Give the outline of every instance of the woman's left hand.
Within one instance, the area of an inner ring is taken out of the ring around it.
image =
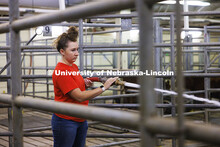
[[[88,88],[92,86],[93,84],[94,83],[90,80],[86,78],[84,79],[85,85],[85,87]]]

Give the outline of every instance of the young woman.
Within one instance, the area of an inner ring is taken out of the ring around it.
[[[105,82],[103,86],[92,90],[85,91],[86,87],[93,85],[91,81],[87,79],[84,80],[80,74],[73,74],[78,72],[79,70],[76,64],[74,64],[79,54],[78,51],[78,44],[77,42],[78,32],[75,27],[70,27],[67,32],[60,35],[55,42],[56,47],[58,51],[62,56],[62,60],[58,63],[54,71],[52,76],[54,87],[55,101],[71,103],[84,105],[88,105],[89,100],[99,95],[104,91],[109,88],[112,84],[118,78],[110,78]],[[54,142],[54,147],[85,147],[85,142],[88,126],[87,121],[83,119],[64,115],[60,114],[53,114],[52,119],[52,127]],[[72,74],[67,74],[71,72]]]

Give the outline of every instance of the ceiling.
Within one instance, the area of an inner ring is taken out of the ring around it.
[[[20,13],[21,17],[31,14],[31,15],[35,14],[51,12],[55,11],[59,9],[59,0],[19,0],[20,9]],[[215,25],[219,25],[220,23],[220,16],[192,16],[194,17],[190,17],[190,26],[194,27],[194,26]],[[195,12],[210,11],[220,11],[220,0],[199,0],[202,1],[206,1],[210,2],[210,6],[203,7],[195,6],[189,6],[189,11]],[[0,23],[2,23],[6,21],[8,21],[8,1],[10,0],[0,0]],[[154,7],[154,12],[158,12],[162,13],[167,12],[174,12],[175,8],[175,5],[156,4]],[[65,0],[65,3],[66,7],[72,6],[75,5],[82,3],[93,1],[96,1],[94,0]],[[168,25],[169,21],[168,22],[169,18],[161,18],[161,21],[162,25]],[[109,20],[111,21],[103,19],[103,22],[100,23],[115,23],[115,19]],[[137,20],[134,19],[133,23],[137,23]],[[131,10],[134,11],[136,10]]]

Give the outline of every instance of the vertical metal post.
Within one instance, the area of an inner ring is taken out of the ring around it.
[[[11,50],[11,70],[12,90],[12,96],[13,102],[12,100],[13,118],[13,140],[14,146],[19,147],[23,147],[23,132],[22,113],[22,109],[14,104],[14,101],[19,94],[20,96],[22,91],[21,88],[22,87],[21,80],[21,57],[20,38],[19,30],[18,32],[14,31],[12,27],[10,27],[10,32],[11,38],[10,36]],[[9,1],[9,5],[10,11],[9,10],[10,17],[10,23],[19,18],[19,1],[17,0],[11,0]]]
[[[183,95],[182,97],[184,84],[182,69],[183,68],[182,63],[182,51],[181,34],[181,25],[182,27],[181,18],[181,8],[179,0],[176,0],[176,36],[177,40],[176,44],[177,50],[177,75],[177,90],[178,94],[177,99],[178,110],[177,108],[178,114],[177,121],[177,125],[179,133],[178,138],[178,147],[184,147],[184,114],[183,116],[184,110],[184,105]]]
[[[85,68],[87,71],[88,63],[87,65],[88,61],[87,59],[88,57],[88,53],[87,52],[83,53],[85,54]]]
[[[48,72],[49,64],[48,61],[49,63],[48,58],[48,52],[46,52],[46,75],[50,74]],[[46,96],[49,100],[49,80],[47,77],[46,80],[47,92]],[[46,40],[46,45],[48,45],[48,40]]]
[[[160,43],[160,21],[161,20],[158,19],[154,20],[154,43]],[[155,48],[154,59],[155,65],[154,63],[155,67],[154,67],[156,71],[160,71],[161,69],[160,61],[162,60],[160,59],[161,53],[161,49],[157,47],[158,48]],[[156,103],[162,103],[162,97],[161,93],[156,93]],[[155,87],[161,89],[161,78],[156,78],[156,83]],[[161,111],[162,109],[157,112],[159,113],[157,114],[162,115],[162,111]]]
[[[123,62],[122,63],[123,54],[122,56],[123,52],[121,50],[119,53],[119,58],[120,64],[119,69],[122,69],[123,68],[123,64],[122,66]],[[120,44],[122,43],[122,31],[120,31],[119,34],[119,40],[117,40],[119,45]]]
[[[184,16],[184,29],[189,29],[189,16]],[[188,2],[187,1],[189,0],[184,0],[184,5],[183,6],[184,12],[188,12],[189,11],[188,8],[189,10]],[[188,36],[188,31],[184,31],[187,33],[185,33],[185,37]]]
[[[127,65],[128,69],[133,68],[129,65],[131,65],[131,51],[128,51],[127,54]],[[129,38],[127,41],[127,44],[131,44],[131,40]]]
[[[94,52],[91,52],[91,69],[93,72],[94,66]],[[92,33],[91,38],[91,46],[93,44],[93,40],[94,36]]]
[[[136,6],[138,11],[139,23],[139,33],[140,39],[139,43],[140,53],[140,71],[152,70],[153,68],[153,21],[152,17],[153,17],[152,5],[146,5],[143,0],[137,0],[136,2]],[[140,79],[141,88],[140,91],[140,112],[141,118],[140,122],[141,142],[141,146],[144,147],[153,147],[157,144],[156,143],[155,135],[150,133],[144,126],[145,121],[154,115],[156,115],[155,104],[155,95],[154,90],[155,80],[153,77],[149,76],[141,76]]]
[[[113,52],[113,57],[112,55],[113,61],[113,68],[118,68],[118,53],[117,52]],[[114,40],[114,44],[116,44],[116,40]]]
[[[184,69],[187,70],[192,70],[192,66],[193,58],[192,59],[193,55],[192,57],[193,53],[186,53],[184,54],[184,58],[185,62],[184,60],[185,65],[184,63]],[[184,42],[192,42],[192,35],[188,34],[186,37],[185,35]],[[185,50],[190,50],[193,48],[191,47],[185,47]]]
[[[12,109],[10,108],[8,108],[8,129],[11,133],[13,127],[12,124]],[[10,94],[11,94],[11,79],[8,79],[7,82],[7,93]],[[10,60],[11,62],[11,52],[9,51],[6,52],[6,56],[7,62],[6,62],[7,64]],[[6,45],[9,46],[10,44],[9,33],[6,33]],[[13,137],[9,136],[9,147],[12,147],[12,138]],[[7,75],[11,75],[10,66],[7,68]]]
[[[23,64],[24,71],[23,69],[23,74],[26,75],[26,68],[25,70],[26,65],[24,64],[26,64],[25,59],[25,57],[26,59],[25,54],[22,55],[24,56],[23,59],[24,57]],[[26,80],[24,79],[23,84],[24,90],[23,88],[23,93],[24,97],[26,94],[26,90],[25,85],[26,87],[26,81],[25,83]]]
[[[171,49],[170,59],[171,61],[171,72],[172,70],[175,74],[175,28],[174,15],[171,15],[170,18],[170,43],[172,44]],[[172,117],[175,117],[176,115],[176,110],[175,105],[176,103],[175,98],[172,94],[171,99],[172,106],[171,111]],[[171,78],[171,90],[174,91],[175,91],[175,78],[173,75]],[[176,140],[174,137],[172,140],[172,147],[175,147],[176,145]]]
[[[35,74],[34,63],[34,55],[35,54],[31,53],[32,63],[32,68],[31,66],[32,70],[32,74],[34,75]],[[32,83],[33,87],[32,86],[33,90],[33,97],[35,97],[35,79],[32,79]]]
[[[58,62],[58,54],[56,54],[55,57],[55,66]]]
[[[50,79],[46,78],[46,82],[47,90],[46,97],[49,98],[49,80]],[[48,65],[49,67],[48,58],[48,51],[46,54],[46,75],[48,75]]]
[[[154,66],[155,71],[160,71],[161,69],[161,63],[160,65],[161,59],[161,49],[157,47],[156,49],[155,47],[154,54],[154,62],[155,68]],[[161,38],[160,35],[160,21],[159,19],[155,19],[153,22],[154,26],[154,43],[160,43]],[[156,93],[155,98],[156,103],[163,103],[162,96],[162,94],[160,93]],[[161,85],[161,78],[156,78],[156,83],[155,87],[160,89],[162,88]],[[157,111],[158,115],[162,116],[163,114],[163,109],[158,109]],[[157,146],[162,146],[161,145],[161,142],[159,138],[157,141]]]
[[[205,58],[204,63],[204,70],[206,75],[208,72],[207,67],[208,69],[209,61],[209,54],[205,46],[204,49],[204,60]],[[208,77],[204,78],[204,86],[205,94],[205,98],[209,98],[209,94],[208,90],[210,87],[210,78],[206,78]],[[209,35],[207,30],[207,26],[204,26],[204,42],[209,42]],[[205,122],[208,122],[209,120],[209,113],[207,109],[205,109]]]
[[[91,69],[93,72],[94,68],[94,52],[91,52]]]
[[[83,43],[83,19],[79,19],[79,57],[80,71],[83,71],[84,69],[84,58]]]
[[[94,36],[95,35],[91,34],[91,46],[93,44],[93,40]]]

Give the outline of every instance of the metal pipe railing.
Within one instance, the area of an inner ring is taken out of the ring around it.
[[[93,49],[94,51],[102,50],[104,48],[108,49],[117,48],[125,48],[125,50],[129,50],[129,48],[132,52],[133,50],[136,51],[136,49],[138,46],[138,44],[107,44],[103,45],[85,45],[81,46],[85,49],[87,49],[86,51],[88,52],[90,48],[93,53]],[[209,43],[203,42],[205,43],[182,43],[182,46],[185,47],[196,47],[194,46],[201,47],[216,46],[220,46],[220,43],[218,42],[213,42]],[[21,46],[21,49],[25,51],[26,50],[30,50],[30,53],[33,49],[34,50],[40,51],[38,50],[45,49],[42,51],[46,51],[46,49],[52,49],[48,51],[54,51],[56,52],[55,48],[52,46],[41,46],[37,45],[39,46]],[[175,44],[165,43],[156,43],[152,46],[160,48],[165,47],[172,47],[173,45],[176,46]],[[0,50],[2,50],[6,51],[10,49],[10,46],[2,46],[1,48],[0,46]],[[202,52],[199,50],[185,51],[184,49],[185,52]],[[213,49],[211,48],[210,48],[211,51]],[[168,52],[170,51],[166,51],[164,52]],[[122,51],[124,50],[122,49],[121,49]],[[209,48],[207,48],[208,49],[209,51]],[[95,48],[96,50],[94,50]],[[216,51],[218,51],[217,49]]]
[[[182,76],[187,77],[219,77],[219,74],[217,73],[198,73],[200,74],[196,73],[198,74],[194,73],[186,73]],[[52,76],[48,75],[22,75],[21,78],[24,79],[37,79],[48,78],[52,78]],[[173,75],[150,75],[153,76],[156,78],[169,78],[174,77],[177,75],[171,76]],[[0,75],[0,79],[3,80],[9,79],[12,78],[8,75]],[[130,76],[132,75],[127,75],[115,74],[115,76],[122,77],[136,77],[139,75],[133,76],[135,75]],[[111,75],[107,75],[104,71],[104,74],[102,76],[108,77],[112,77]],[[94,76],[97,76],[95,73]]]
[[[177,134],[178,142],[178,147],[184,147],[185,141],[184,126],[185,128],[184,121],[184,114],[183,116],[184,110],[184,99],[182,95],[184,90],[184,84],[182,68],[183,68],[182,57],[182,50],[181,35],[181,31],[182,21],[181,12],[180,1],[178,0],[176,0],[175,10],[176,18],[176,35],[177,41],[176,41],[177,63],[177,72],[176,70],[177,77],[176,82],[177,80],[177,94],[178,92],[177,99],[177,107],[178,117],[176,118],[177,122],[176,124],[175,124],[178,130],[178,136]]]
[[[12,111],[13,111],[12,115],[13,123],[12,122],[13,128],[13,142],[16,146],[23,147],[23,134],[22,130],[23,130],[22,112],[21,108],[15,105],[14,102],[18,95],[21,95],[22,91],[21,86],[22,88],[21,77],[21,62],[19,62],[21,59],[20,39],[20,35],[19,31],[15,31],[11,26],[9,26],[10,32],[10,37],[11,47],[10,45],[11,51],[11,87],[10,87],[12,91],[11,90],[12,96]],[[10,24],[16,20],[19,19],[19,4],[18,0],[10,0],[9,2],[9,6],[10,12],[9,10],[10,20]]]
[[[139,34],[140,42],[139,40],[140,60],[140,70],[143,71],[149,70],[153,70],[153,20],[152,18],[153,14],[153,10],[152,5],[148,5],[143,1],[145,0],[139,0],[135,3],[138,11],[139,21]],[[155,85],[154,77],[144,76],[139,77],[141,87],[140,90],[139,102],[140,104],[140,125],[139,123],[141,138],[141,147],[145,147],[147,144],[149,147],[153,146],[152,147],[156,145],[155,143],[156,141],[155,134],[151,134],[147,129],[146,130],[144,124],[145,120],[149,120],[152,115],[153,117],[156,113],[155,104],[155,98],[154,100],[155,94],[153,88]]]
[[[140,135],[138,134],[103,134],[99,133],[101,134],[87,134],[87,136],[85,137],[92,138],[98,138],[96,137],[101,138],[139,138]],[[26,137],[53,137],[53,134],[51,133],[35,133],[25,132],[24,135]],[[11,132],[0,132],[0,136],[13,136],[13,133]]]
[[[91,106],[101,107],[110,108],[139,108],[140,106],[140,104],[88,104]],[[186,108],[200,109],[205,108],[220,108],[220,106],[212,104],[184,104],[183,106]],[[166,104],[155,104],[154,106],[157,108],[167,108],[178,107],[178,105]]]
[[[122,0],[120,1],[116,0],[112,0],[110,1],[106,1],[92,2],[68,8],[66,10],[62,10],[57,12],[46,14],[42,14],[35,16],[27,18],[16,20],[14,21],[10,24],[13,29],[17,31],[30,28],[49,24],[62,22],[63,21],[69,21],[75,19],[85,18],[86,17],[100,14],[109,12],[118,11],[123,9],[132,8],[134,7],[134,0]],[[9,23],[5,23],[5,24],[0,25],[0,33],[5,33],[9,31]]]
[[[132,113],[116,110],[107,109],[87,106],[81,107],[82,106],[76,104],[60,103],[54,101],[42,100],[37,98],[25,97],[18,97],[15,102],[18,106],[26,107],[30,107],[36,109],[58,113],[62,114],[69,115],[81,118],[93,119],[99,121],[105,122],[107,123],[111,122],[112,124],[123,125],[123,127],[134,128],[138,129],[135,127],[135,123],[138,123],[139,117],[139,116],[133,113]],[[125,122],[129,122],[125,126],[124,125]],[[129,120],[133,118],[133,121]]]
[[[186,121],[185,120],[184,126],[184,130],[183,130],[186,139],[199,141],[219,145],[220,143],[220,141],[217,136],[218,136],[220,129],[219,127],[215,126],[200,124],[196,124]],[[152,118],[147,121],[146,120],[146,125],[147,129],[153,133],[157,134],[158,133],[174,136],[177,136],[178,134],[178,128],[174,126],[176,126],[176,121],[172,119],[166,119],[158,118],[154,117],[156,118]]]
[[[141,140],[139,139],[134,139],[130,140],[126,140],[115,142],[103,144],[92,146],[90,147],[106,147],[118,145],[131,143],[138,142]]]
[[[75,104],[71,104],[59,102],[44,100],[36,98],[26,97],[20,97],[16,97],[15,104],[21,107],[37,109],[50,112],[58,113],[66,115],[78,117],[86,119],[90,119],[107,123],[114,124],[118,126],[122,126],[125,128],[130,128],[138,130],[138,128],[140,117],[137,113],[126,112],[117,110],[113,110],[105,108],[99,108],[88,106],[89,107]],[[206,126],[203,124],[195,124],[186,120],[184,132],[187,139],[193,140],[210,143],[220,145],[220,136],[217,134],[220,134],[220,128],[216,126]],[[176,121],[172,119],[168,119],[153,117],[145,121],[145,126],[151,133],[171,135],[175,136],[178,132],[176,126],[175,128]],[[10,95],[0,94],[0,102],[2,102],[10,104],[12,100]]]

